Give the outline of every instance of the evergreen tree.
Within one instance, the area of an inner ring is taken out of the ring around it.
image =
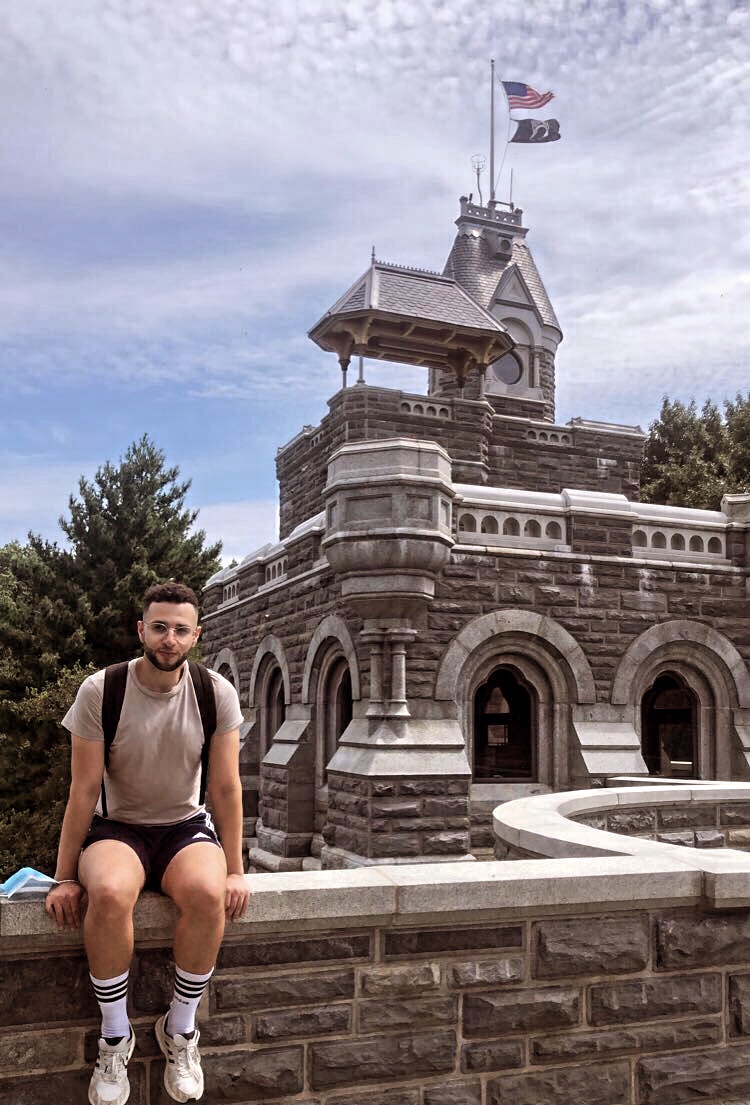
[[[59,723],[84,677],[97,668],[139,652],[136,624],[143,594],[151,583],[175,577],[198,592],[219,565],[220,544],[204,548],[205,532],[191,532],[198,513],[184,507],[190,481],[178,481],[179,469],[165,466],[165,455],[145,436],[129,448],[117,467],[108,462],[97,471],[93,481],[79,480],[79,498],[70,497],[70,519],[59,522],[71,545],[66,550],[30,534],[28,545],[13,543],[0,548],[0,880],[25,863],[48,871],[54,868],[57,841],[68,790],[69,738]]]
[[[204,547],[206,535],[202,530],[190,532],[199,512],[184,507],[190,481],[179,481],[179,468],[165,466],[165,455],[145,436],[130,446],[117,467],[109,462],[100,467],[91,483],[81,477],[78,497],[69,497],[70,519],[60,518],[60,524],[69,541],[71,578],[76,588],[86,596],[91,612],[88,628],[89,657],[100,666],[134,655],[140,649],[135,623],[141,614],[140,602],[146,589],[154,582],[175,579],[199,592],[211,574],[218,569],[221,544]]]

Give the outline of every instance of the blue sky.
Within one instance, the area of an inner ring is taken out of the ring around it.
[[[531,247],[565,333],[558,357],[558,421],[580,416],[648,426],[664,396],[722,400],[748,388],[750,275],[750,7],[730,1],[530,0],[523,4],[448,0],[5,0],[0,8],[0,411],[0,541],[24,539],[28,529],[60,539],[57,521],[78,481],[146,432],[193,483],[189,497],[210,537],[224,540],[226,554],[239,556],[275,537],[275,449],[305,424],[318,422],[339,382],[337,363],[310,343],[305,332],[367,266],[373,244],[380,259],[441,270],[452,242],[459,195],[476,189],[470,162],[475,153],[488,154],[488,65],[494,55],[499,76],[556,92],[544,115],[559,118],[563,138],[548,147],[511,147],[498,192],[505,199],[512,166],[515,202],[524,209]],[[423,373],[373,364],[366,367],[367,381],[424,390]]]

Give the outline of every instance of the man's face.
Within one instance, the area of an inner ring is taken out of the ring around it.
[[[143,620],[138,622],[138,631],[146,659],[158,670],[167,672],[174,671],[182,665],[200,635],[201,630],[197,623],[197,611],[191,603],[151,603],[144,613]]]

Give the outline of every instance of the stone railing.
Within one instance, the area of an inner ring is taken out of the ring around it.
[[[750,856],[727,850],[706,851],[635,839],[577,824],[536,798],[509,803],[504,833],[553,841],[579,834],[573,858],[410,865],[265,875],[257,880],[245,919],[229,928],[200,1018],[207,1101],[291,1105],[517,1105],[676,1105],[689,1102],[747,1102],[750,1089]],[[0,1105],[71,1105],[85,1100],[98,1025],[78,933],[58,933],[38,903],[0,905]],[[169,1002],[169,955],[174,912],[166,899],[146,893],[137,907],[137,950],[132,973],[131,1014],[138,1041],[130,1067],[132,1105],[163,1105],[162,1061],[153,1037],[153,1021]],[[605,808],[647,808],[642,788],[551,796],[585,817]],[[662,802],[656,787],[647,794],[657,807],[686,807],[685,801],[742,803],[750,788],[724,787],[721,799],[696,785]],[[523,822],[521,805],[538,812]],[[638,854],[613,855],[613,844]]]

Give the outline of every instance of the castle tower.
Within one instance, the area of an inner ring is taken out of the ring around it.
[[[555,354],[562,337],[562,331],[526,240],[527,230],[522,224],[522,210],[493,200],[485,207],[473,203],[466,197],[460,197],[461,212],[456,222],[458,231],[443,272],[466,290],[477,303],[502,323],[516,345],[492,363],[486,374],[484,393],[497,412],[553,422],[555,413]],[[430,375],[430,393],[440,397],[456,393],[455,378],[438,369]],[[479,385],[477,378],[467,381],[466,398],[478,397]]]

